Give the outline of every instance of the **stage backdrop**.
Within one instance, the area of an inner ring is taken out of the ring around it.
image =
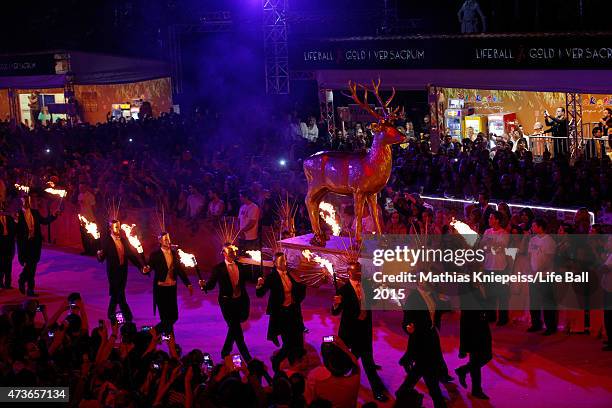
[[[447,88],[438,88],[446,102],[450,99],[464,99],[466,106],[473,106],[477,114],[485,114],[507,112],[515,112],[519,122],[527,132],[531,132],[536,121],[544,122],[544,110],[547,109],[552,114],[558,106],[565,107],[565,94],[554,92],[537,92],[475,89]],[[583,123],[598,122],[602,115],[603,107],[612,107],[612,95],[590,94],[582,94]]]

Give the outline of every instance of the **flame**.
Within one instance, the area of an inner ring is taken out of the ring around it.
[[[248,250],[250,251],[246,251],[246,252],[251,258],[257,262],[261,262],[261,251],[257,250]]]
[[[306,249],[301,252],[305,259],[312,261],[319,264],[321,268],[327,271],[332,278],[335,274],[332,262],[327,259],[321,257],[317,255],[313,255],[311,251]]]
[[[463,222],[452,218],[454,219],[450,222],[450,226],[454,228],[460,235],[463,235],[466,240],[472,247],[475,243],[477,238],[477,232],[473,230],[470,226]]]
[[[60,196],[58,197],[64,198],[67,194],[67,190],[57,189],[50,187],[51,188],[46,188],[44,191],[50,194]]]
[[[186,267],[194,267],[198,264],[197,263],[195,255],[191,254],[185,252],[180,249],[177,250],[180,260],[181,264],[182,264]]]
[[[17,184],[14,185],[17,190],[25,192],[27,194],[29,193],[30,187],[28,186]]]
[[[98,232],[98,228],[96,224],[87,220],[87,219],[80,214],[78,214],[78,217],[81,223],[84,227],[88,234],[89,233],[95,239],[99,239],[100,237],[100,233]]]
[[[341,227],[336,219],[336,213],[335,209],[332,204],[322,201],[319,206],[319,211],[320,215],[326,223],[332,228],[332,232],[334,236],[339,236],[341,231]]]
[[[142,254],[144,251],[141,243],[137,236],[136,236],[134,232],[135,224],[129,225],[125,224],[121,224],[121,228],[125,233],[130,245],[136,249],[138,253]]]

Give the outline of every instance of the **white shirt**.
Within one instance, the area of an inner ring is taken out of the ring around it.
[[[311,127],[309,127],[306,123],[302,122],[301,125],[302,137],[312,142],[316,142],[318,138],[318,128],[316,124],[315,124]]]
[[[509,241],[509,234],[502,228],[498,229],[497,231],[492,228],[488,228],[484,233],[484,242],[487,247],[485,254],[484,268],[489,271],[500,271],[506,269],[506,256],[505,249],[508,245]],[[492,247],[501,247],[497,248],[492,250]]]
[[[235,262],[231,263],[225,260],[225,262],[228,272],[233,289],[232,297],[237,298],[241,295],[241,291],[239,283],[239,279],[240,279],[238,266]]]
[[[556,244],[552,237],[546,234],[535,234],[530,240],[528,249],[528,253],[530,260],[531,271],[534,273],[540,271],[552,271],[554,266],[552,263],[556,249]]]
[[[282,285],[283,285],[284,295],[284,299],[283,306],[286,307],[290,306],[292,303],[292,283],[288,275],[288,272],[286,271],[277,270],[281,279]]]
[[[244,204],[240,207],[239,214],[239,223],[240,229],[245,228],[249,222],[249,221],[253,221],[253,226],[249,229],[244,231],[244,240],[253,240],[257,239],[258,224],[259,218],[259,207],[254,203],[249,204]]]
[[[204,198],[199,194],[190,194],[187,199],[187,204],[188,212],[190,217],[195,217],[199,214],[201,210],[204,205]]]
[[[161,248],[163,254],[165,259],[168,270],[165,281],[158,283],[162,286],[172,286],[176,285],[176,281],[175,276],[173,269],[173,257],[171,249]]]
[[[111,234],[111,236],[114,242],[117,252],[119,260],[119,264],[122,265],[125,263],[125,252],[123,244],[121,241],[120,237],[113,234]]]

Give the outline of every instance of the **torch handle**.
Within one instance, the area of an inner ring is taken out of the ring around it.
[[[197,266],[196,264],[195,269],[196,273],[198,277],[199,281],[203,281],[204,280],[202,276],[201,271],[198,264]],[[204,291],[204,287],[200,286],[201,291],[205,292]]]

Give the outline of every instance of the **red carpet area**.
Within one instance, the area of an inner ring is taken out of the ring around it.
[[[492,399],[487,402],[473,399],[456,381],[442,388],[452,407],[566,407],[609,407],[612,400],[612,353],[601,351],[601,341],[594,336],[560,333],[549,337],[525,332],[527,322],[516,320],[505,328],[492,327],[494,358],[483,370],[483,388]],[[37,273],[37,290],[42,304],[47,304],[50,316],[70,292],[80,292],[85,302],[91,329],[99,319],[105,318],[108,301],[105,267],[93,258],[54,248],[45,248]],[[226,333],[226,327],[217,304],[216,291],[205,295],[197,289],[191,298],[185,286],[179,286],[180,318],[175,327],[177,342],[185,352],[195,347],[209,352],[217,359]],[[376,362],[382,366],[381,376],[391,392],[395,391],[404,379],[403,371],[397,362],[406,348],[407,338],[401,330],[401,313],[376,312],[374,316],[374,346]],[[319,349],[322,336],[336,333],[339,320],[328,312],[333,292],[331,285],[317,289],[309,289],[303,308],[305,323],[310,331],[305,337],[310,349]],[[257,299],[251,285],[251,318],[244,327],[246,340],[252,355],[267,362],[276,346],[266,340],[267,320],[265,313],[265,299]],[[159,321],[153,315],[151,278],[141,275],[136,269],[131,268],[126,295],[138,326],[154,324]],[[441,332],[442,346],[450,372],[461,364],[458,358],[458,313],[444,315]],[[26,299],[15,289],[0,291],[3,304],[19,303]],[[367,379],[363,373],[360,397],[363,402],[372,400]],[[21,269],[15,260],[13,275],[14,287]],[[419,391],[426,393],[426,388],[422,382],[418,384]],[[433,405],[427,395],[424,402],[428,408]],[[197,277],[190,276],[196,288]]]

